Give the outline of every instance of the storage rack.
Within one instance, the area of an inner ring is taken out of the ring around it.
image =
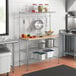
[[[19,37],[21,37],[21,29],[20,26],[22,25],[20,23],[21,20],[20,20],[20,18],[22,18],[21,16],[23,15],[23,18],[24,18],[25,15],[25,19],[26,17],[34,17],[35,18],[37,17],[38,20],[40,16],[41,18],[44,17],[45,18],[45,22],[46,22],[45,29],[46,30],[47,27],[47,16],[49,18],[49,25],[50,25],[50,29],[49,30],[51,29],[51,22],[50,21],[51,21],[51,14],[56,12],[46,12],[46,13],[25,13],[25,12],[19,12]],[[19,66],[21,61],[20,56],[21,56],[20,51],[19,51]],[[23,21],[21,22],[26,23],[24,20],[24,19],[23,19]],[[28,63],[28,59],[27,59],[27,66],[29,63]],[[29,24],[30,24],[30,20],[29,20]],[[18,40],[21,41],[22,39]],[[27,49],[24,49],[24,50],[27,50]],[[26,53],[29,53],[26,51]],[[34,49],[36,49],[35,47]],[[24,27],[23,28],[24,29]],[[59,61],[58,62],[59,63]],[[27,41],[26,42],[27,42]],[[20,43],[20,42],[19,42]],[[28,55],[28,54],[27,54]],[[28,56],[27,56],[28,57]]]

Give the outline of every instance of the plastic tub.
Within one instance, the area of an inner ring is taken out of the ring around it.
[[[10,51],[5,48],[0,48],[0,74],[6,73],[10,72],[10,68],[11,60],[11,52],[8,52]]]
[[[46,53],[46,57],[49,58],[54,56],[54,50],[46,49],[48,50],[42,50]]]
[[[45,60],[46,56],[45,52],[41,52],[35,51],[37,52],[32,52],[36,55],[37,59],[41,60]],[[34,55],[34,57],[35,57],[35,56]]]

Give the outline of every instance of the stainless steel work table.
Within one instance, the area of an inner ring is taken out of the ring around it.
[[[29,41],[40,40],[53,39],[57,38],[59,36],[57,35],[47,35],[49,36],[45,36],[33,38],[21,38],[22,40],[26,40],[27,50],[26,54],[27,58],[27,62],[26,66],[27,64],[26,68],[28,71],[29,61],[29,57],[28,59],[29,55],[29,52],[28,47]],[[59,53],[58,55],[58,64],[59,62]]]
[[[60,30],[60,34],[63,35],[64,43],[64,51],[65,49],[66,43],[65,39],[66,41],[65,36],[69,37],[73,37],[74,39],[73,46],[74,44],[74,50],[73,57],[74,55],[74,60],[76,60],[76,45],[75,47],[76,43],[76,34],[75,34],[71,32],[66,33],[64,30]],[[70,43],[69,42],[69,44],[70,44]],[[62,48],[62,50],[63,50],[63,49]],[[69,51],[70,51],[70,50],[69,49]],[[65,53],[64,54],[65,56]]]
[[[12,44],[12,72],[14,72],[14,44],[19,42],[17,41],[19,40],[8,40],[4,41],[0,41],[0,44]]]

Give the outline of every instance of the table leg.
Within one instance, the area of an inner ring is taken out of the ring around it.
[[[58,63],[58,65],[60,61],[59,57],[60,59],[59,54],[60,54],[59,51],[60,52],[58,47]]]
[[[20,56],[21,56],[20,49],[20,39],[19,42],[19,68],[20,66],[20,59],[21,61]]]
[[[58,65],[60,61],[59,57],[60,59],[59,54],[60,56],[59,44],[59,43],[58,44],[57,42],[58,46],[56,48],[58,49],[57,54],[58,52],[57,59],[57,60]],[[53,47],[55,47],[55,41],[56,39],[53,39]],[[58,40],[58,41],[59,42],[59,41],[59,37],[57,40]]]
[[[76,60],[76,52],[74,48],[74,62]],[[75,40],[75,36],[73,40],[74,44],[75,45],[76,42],[74,41]],[[74,46],[75,47],[75,46]]]
[[[7,73],[7,76],[9,76],[9,73]]]
[[[76,57],[74,53],[74,61],[76,60]],[[74,52],[75,53],[75,52]]]
[[[55,47],[55,39],[51,39],[53,40],[53,47]]]
[[[60,54],[59,43],[59,36],[58,38],[58,47],[57,45],[58,51],[58,65],[60,61]]]
[[[27,39],[26,44],[27,48],[26,46],[27,49],[26,54],[27,61],[26,65],[26,69],[28,72],[29,60],[29,56],[28,45],[29,41]]]
[[[14,72],[14,43],[12,43],[12,72]]]

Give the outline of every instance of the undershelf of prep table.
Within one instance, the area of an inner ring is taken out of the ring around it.
[[[76,56],[76,54],[73,50],[72,52],[68,51],[70,52],[64,52],[65,55],[69,55]]]
[[[43,50],[50,49],[58,49],[58,47],[54,47],[50,48],[52,47],[48,48],[40,48],[36,47],[33,47],[29,48],[29,58],[28,58],[29,60],[29,64],[39,62],[49,60],[54,59],[58,59],[58,56],[54,55],[54,56],[49,58],[45,58],[45,60],[43,60],[32,57],[33,54],[34,56],[33,52],[36,51],[41,51],[42,53]],[[26,64],[27,62],[27,57],[24,59],[20,60],[20,63],[22,63]],[[20,51],[26,55],[27,54],[27,50],[26,52],[27,49],[21,49]],[[59,54],[58,50],[57,53],[58,54]]]
[[[29,64],[38,63],[39,62],[51,60],[51,61],[55,59],[56,59],[54,62],[58,63],[58,57],[56,56],[52,56],[54,57],[47,58],[44,60],[37,59],[33,58],[29,58]],[[27,63],[26,59],[22,59],[21,61],[20,59],[20,63],[24,64],[28,64]]]

